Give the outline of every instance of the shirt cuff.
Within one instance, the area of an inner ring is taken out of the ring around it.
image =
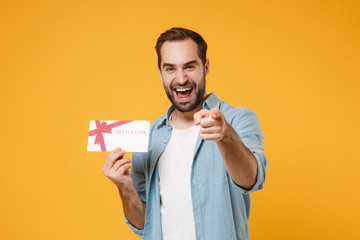
[[[139,229],[134,226],[128,221],[126,217],[124,217],[125,219],[126,224],[127,224],[134,233],[142,239],[144,234],[144,229]]]
[[[244,194],[248,194],[254,191],[257,191],[262,189],[263,188],[263,184],[265,180],[265,175],[266,175],[265,171],[266,167],[265,167],[263,162],[261,159],[261,158],[265,158],[265,156],[262,152],[262,154],[258,154],[255,152],[253,152],[257,162],[257,174],[256,181],[254,185],[251,189],[245,189],[236,184],[231,178],[232,185],[239,190]],[[263,160],[266,161],[266,159]]]

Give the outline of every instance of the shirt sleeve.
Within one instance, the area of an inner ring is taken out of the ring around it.
[[[142,201],[146,204],[146,185],[145,168],[145,164],[147,153],[133,153],[132,158],[132,164],[130,174],[133,180],[133,182],[134,186],[138,193]]]
[[[125,219],[126,224],[127,224],[134,233],[142,239],[143,239],[144,231],[143,229],[139,229],[134,226],[128,221],[126,217],[124,217]]]
[[[146,181],[144,171],[144,162],[146,158],[146,153],[133,153],[132,158],[132,164],[130,174],[133,180],[133,184],[139,195],[144,204],[146,205]],[[130,223],[126,217],[125,216],[125,221],[132,231],[141,238],[143,238],[144,231],[143,229],[139,229],[134,226]]]
[[[268,165],[266,157],[264,153],[263,140],[264,137],[262,132],[258,118],[254,111],[246,109],[236,114],[231,124],[234,129],[237,133],[244,144],[254,155],[256,159],[257,163],[257,176],[255,185],[249,190],[244,189],[239,186],[233,181],[231,181],[235,188],[237,188],[245,194],[262,189],[265,180],[266,172]]]

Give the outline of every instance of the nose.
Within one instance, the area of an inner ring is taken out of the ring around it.
[[[182,85],[182,84],[186,83],[187,79],[187,76],[184,70],[179,70],[177,75],[177,79],[178,83]]]

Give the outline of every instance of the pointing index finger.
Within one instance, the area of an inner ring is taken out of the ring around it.
[[[221,118],[222,114],[222,113],[218,108],[214,108],[210,110],[210,114],[208,115],[210,115],[212,119],[216,120]]]
[[[200,124],[200,120],[205,117],[208,116],[208,115],[210,111],[206,109],[203,109],[194,114],[194,121],[195,125],[199,125]]]

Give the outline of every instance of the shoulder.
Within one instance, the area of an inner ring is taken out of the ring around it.
[[[231,105],[224,101],[222,101],[219,106],[219,108],[222,112],[226,118],[238,118],[256,116],[256,113],[252,110],[245,107],[235,107]]]
[[[252,110],[245,107],[234,107],[231,105],[225,102],[221,102],[219,106],[219,108],[222,112],[223,113],[226,120],[237,132],[254,132],[260,135],[262,135],[262,133],[259,120],[257,114]]]
[[[150,128],[155,128],[161,126],[164,122],[165,120],[166,122],[166,118],[164,114],[163,116],[162,116],[157,119],[152,123]]]
[[[155,132],[160,129],[165,125],[166,125],[166,121],[167,121],[165,116],[161,116],[152,123],[151,122],[150,129],[150,137],[151,137],[153,132]]]

